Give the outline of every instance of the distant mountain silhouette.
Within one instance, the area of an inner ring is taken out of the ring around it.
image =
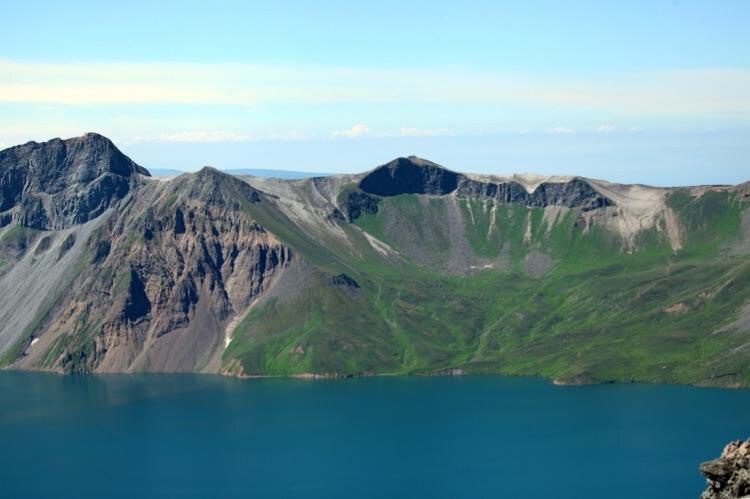
[[[219,171],[236,176],[246,176],[269,177],[285,179],[297,179],[315,177],[329,176],[329,173],[307,172],[286,170],[266,169],[241,168],[237,169],[219,169]],[[182,170],[166,168],[149,168],[149,172],[156,177],[167,177],[176,176],[188,172]]]

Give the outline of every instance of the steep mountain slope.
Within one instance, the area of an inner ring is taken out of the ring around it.
[[[634,380],[729,385],[750,385],[750,198],[746,185],[671,189],[620,185],[578,177],[486,176],[457,173],[417,157],[400,158],[366,173],[294,180],[230,176],[209,168],[169,180],[152,179],[104,138],[93,133],[81,138],[21,146],[0,152],[0,220],[0,354],[6,367],[74,372],[199,371],[246,375],[351,375],[385,373],[488,372],[547,376],[567,383]]]

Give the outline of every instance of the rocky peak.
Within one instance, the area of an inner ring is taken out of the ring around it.
[[[243,199],[253,203],[261,201],[261,192],[234,176],[220,171],[210,166],[205,166],[196,172],[182,175],[175,180],[172,188],[176,194],[186,196],[194,201],[200,201],[204,203],[222,206],[231,201],[239,201]]]
[[[151,176],[147,169],[137,164],[119,150],[111,140],[97,133],[89,132],[82,136],[62,141],[68,152],[69,164],[74,167],[79,166],[91,168],[92,164],[101,173],[108,172],[124,176],[130,176],[136,173],[146,176]]]
[[[34,176],[32,180],[43,190],[50,192],[62,189],[71,182],[87,183],[101,175],[107,173],[128,177],[136,173],[146,176],[150,176],[149,172],[126,156],[107,138],[97,133],[88,133],[84,135],[64,140],[57,138],[41,143],[31,142],[0,151],[0,167],[3,171],[10,168],[29,170]],[[61,186],[59,180],[66,180]]]
[[[414,156],[398,158],[371,171],[360,182],[358,187],[368,195],[391,196],[402,194],[417,194],[444,195],[454,193],[460,197],[491,198],[506,204],[519,204],[531,207],[562,206],[590,210],[613,205],[613,201],[600,193],[584,179],[578,177],[562,182],[541,182],[532,192],[528,192],[525,186],[513,180],[503,181],[476,178],[452,171],[430,161]],[[357,210],[354,211],[353,219],[357,217]]]
[[[444,195],[455,191],[458,185],[459,174],[427,160],[414,156],[398,158],[376,168],[366,175],[360,182],[359,187],[367,193],[385,196],[389,196],[401,194],[423,194]]]
[[[108,139],[96,133],[89,133],[82,136],[64,140],[58,138],[42,143],[32,142],[0,151],[0,213],[5,212],[1,218],[6,223],[15,222],[21,225],[39,229],[58,229],[85,222],[99,215],[114,203],[125,196],[138,181],[139,175],[150,176],[149,172],[126,156]]]

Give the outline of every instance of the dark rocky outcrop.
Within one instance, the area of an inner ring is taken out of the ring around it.
[[[425,194],[444,195],[455,191],[458,185],[459,174],[444,168],[437,164],[414,156],[406,158],[398,158],[373,170],[361,180],[359,185],[362,190],[369,193],[384,196],[391,196],[401,194]]]
[[[332,276],[330,280],[332,284],[338,286],[342,287],[359,288],[359,284],[352,278],[346,274],[341,274]]]
[[[95,342],[91,341],[87,341],[84,345],[74,350],[66,350],[63,355],[60,362],[61,370],[67,374],[89,374],[93,371],[93,367],[97,361],[98,353],[96,349]]]
[[[744,442],[740,440],[732,442],[726,445],[718,459],[702,463],[699,468],[701,472],[707,479],[707,489],[701,494],[701,499],[732,499],[750,497],[750,438]]]
[[[148,171],[131,160],[117,149],[111,141],[100,135],[91,133],[80,137],[64,140],[58,138],[42,143],[32,142],[0,151],[0,210],[3,221],[13,221],[24,226],[39,229],[62,229],[83,223],[96,217],[130,192],[140,175],[149,176]]]
[[[53,239],[52,235],[47,235],[40,239],[34,250],[35,255],[39,255],[45,252],[51,247]]]
[[[73,233],[67,235],[61,244],[58,251],[58,260],[62,258],[74,245],[76,240],[76,235]]]
[[[96,264],[104,260],[108,256],[111,249],[111,245],[110,241],[106,240],[100,240],[96,242],[91,262],[92,264]]]
[[[507,204],[518,204],[530,207],[563,206],[570,208],[581,208],[586,211],[615,204],[610,199],[597,192],[589,183],[582,179],[576,178],[566,182],[543,182],[530,194],[524,186],[516,182],[493,183],[474,180],[463,177],[457,195],[465,197],[481,197],[492,198]]]
[[[419,194],[442,195],[454,193],[459,197],[491,198],[507,204],[518,204],[530,207],[563,206],[571,208],[580,208],[586,211],[615,204],[611,200],[598,192],[587,182],[579,177],[566,182],[543,182],[530,194],[523,185],[515,181],[501,182],[493,182],[476,180],[444,168],[434,163],[412,156],[408,158],[399,158],[377,168],[365,176],[360,182],[359,186],[364,192],[384,196],[392,196],[402,194]],[[359,214],[355,209],[349,219],[356,219]]]
[[[347,221],[347,217],[345,217],[342,211],[337,208],[333,208],[326,218],[329,222],[336,223],[341,223]],[[349,219],[350,222],[354,219]]]
[[[151,309],[151,304],[145,291],[144,284],[137,272],[133,269],[130,270],[128,289],[125,296],[121,314],[121,318],[125,321],[133,323],[148,315]]]
[[[340,208],[346,213],[348,221],[351,222],[357,219],[363,214],[374,214],[378,212],[378,205],[380,201],[380,198],[363,192],[355,191],[348,193]]]
[[[175,234],[177,235],[185,233],[186,228],[185,227],[184,219],[184,215],[181,209],[177,208],[175,212],[175,215],[173,229]]]

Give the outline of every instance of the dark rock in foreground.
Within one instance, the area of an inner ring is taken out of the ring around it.
[[[750,497],[750,439],[743,442],[739,440],[727,444],[718,459],[702,463],[699,468],[701,472],[707,479],[707,489],[701,494],[701,499],[729,499]]]

